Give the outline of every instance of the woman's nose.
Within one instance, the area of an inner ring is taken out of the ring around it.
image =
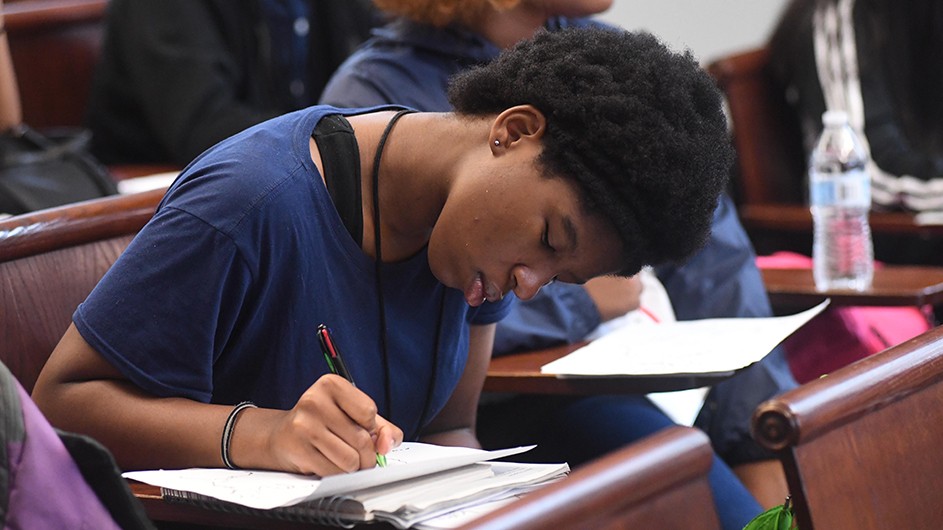
[[[528,300],[532,298],[539,292],[540,288],[552,281],[553,276],[550,274],[543,274],[527,266],[520,265],[514,268],[514,275],[516,282],[514,292],[517,297],[522,300]]]

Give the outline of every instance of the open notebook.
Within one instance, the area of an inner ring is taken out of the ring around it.
[[[570,468],[565,464],[521,464],[489,461],[526,451],[534,446],[491,451],[405,442],[388,455],[388,466],[321,478],[287,473],[251,470],[205,469],[138,471],[124,473],[123,477],[161,487],[165,501],[198,504],[206,508],[294,521],[340,525],[375,520],[387,521],[399,528],[409,528],[421,522],[475,506],[488,505],[500,499],[514,496],[565,476]]]

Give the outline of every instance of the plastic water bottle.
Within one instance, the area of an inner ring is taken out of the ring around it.
[[[874,269],[872,240],[868,219],[871,201],[867,151],[852,128],[844,111],[827,111],[822,116],[824,128],[815,145],[809,164],[810,202],[814,225],[813,262],[814,281],[818,290],[844,289],[861,291],[871,287]]]

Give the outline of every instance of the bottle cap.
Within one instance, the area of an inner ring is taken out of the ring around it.
[[[849,117],[846,111],[842,110],[829,110],[824,112],[822,118],[823,124],[827,126],[841,126],[847,124],[849,121]]]

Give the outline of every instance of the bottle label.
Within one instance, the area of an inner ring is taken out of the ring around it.
[[[810,203],[814,206],[837,206],[869,208],[871,203],[870,184],[870,177],[865,169],[848,170],[843,174],[811,172],[810,185]]]

